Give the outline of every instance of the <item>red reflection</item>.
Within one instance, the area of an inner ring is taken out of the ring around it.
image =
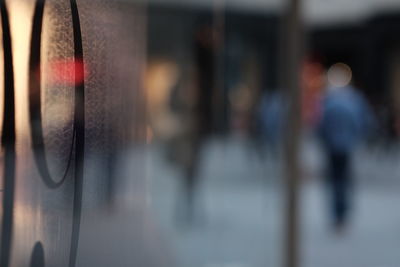
[[[87,75],[87,70],[86,66],[82,60],[65,59],[63,60],[56,60],[48,63],[48,67],[47,71],[48,75],[48,79],[51,84],[58,84],[79,85],[83,82]]]
[[[322,91],[325,85],[324,70],[323,66],[318,60],[307,58],[303,63],[301,76],[302,98],[302,120],[306,127],[307,126],[314,127],[319,120],[321,105],[320,107],[321,95]]]

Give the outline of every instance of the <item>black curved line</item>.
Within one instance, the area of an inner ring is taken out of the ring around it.
[[[75,180],[74,191],[73,214],[73,219],[69,267],[74,267],[76,263],[77,252],[79,240],[80,224],[81,219],[82,203],[83,175],[85,144],[85,87],[84,78],[81,82],[77,79],[84,73],[83,54],[83,48],[81,26],[78,7],[75,0],[70,0],[71,8],[72,21],[74,41],[75,78],[75,114],[74,119],[76,123],[75,126],[76,137],[75,156]]]
[[[41,81],[40,77],[41,71],[41,38],[45,0],[37,0],[35,8],[32,30],[31,50],[29,67],[30,73],[29,82],[30,90],[29,101],[31,130],[32,140],[36,163],[45,184],[51,188],[56,188],[63,184],[70,166],[72,159],[73,146],[75,145],[75,160],[73,214],[69,266],[74,267],[76,262],[77,251],[79,239],[82,201],[83,172],[84,158],[85,134],[84,89],[85,91],[84,81],[78,81],[77,77],[84,73],[83,58],[83,50],[80,21],[78,9],[76,1],[70,0],[73,27],[74,43],[75,79],[75,92],[73,136],[71,145],[69,161],[63,177],[59,182],[54,182],[49,172],[46,159],[43,134],[41,108]]]
[[[73,133],[67,165],[61,179],[57,182],[55,182],[50,173],[46,157],[46,151],[44,142],[42,114],[41,109],[42,106],[41,101],[41,47],[42,31],[44,7],[46,0],[36,0],[32,26],[29,65],[29,108],[30,128],[31,132],[33,153],[35,162],[41,177],[46,186],[53,189],[60,187],[65,181],[71,165],[73,149],[75,138],[75,121],[73,128]]]
[[[4,178],[3,209],[3,218],[1,232],[0,266],[5,267],[9,267],[13,228],[13,215],[14,203],[15,181],[15,163],[16,159],[15,152],[16,133],[15,124],[15,99],[13,63],[12,50],[12,44],[7,6],[5,0],[0,0],[0,8],[2,28],[2,36],[4,59],[4,114],[2,134],[2,146],[5,152],[4,171]]]

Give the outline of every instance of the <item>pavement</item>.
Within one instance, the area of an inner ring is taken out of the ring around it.
[[[148,187],[149,193],[148,206],[156,227],[161,233],[178,267],[242,267],[281,266],[284,258],[284,189],[282,175],[283,164],[277,155],[260,156],[255,146],[243,137],[233,136],[224,140],[212,139],[203,150],[200,172],[201,182],[198,188],[196,203],[196,219],[191,225],[183,223],[177,217],[182,200],[180,169],[166,162],[159,146],[155,145],[150,149],[148,163]],[[303,142],[301,155],[302,169],[302,183],[300,191],[300,261],[301,267],[393,267],[400,266],[400,215],[397,208],[400,204],[400,153],[395,149],[389,151],[378,148],[361,148],[356,153],[354,161],[354,176],[355,182],[354,205],[350,223],[343,233],[338,234],[331,229],[328,215],[326,189],[323,181],[324,159],[323,154],[316,143],[310,138]]]

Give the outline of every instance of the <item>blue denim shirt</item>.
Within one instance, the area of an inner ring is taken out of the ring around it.
[[[343,88],[336,88],[330,91],[323,100],[321,120],[319,126],[319,133],[327,149],[337,152],[350,152],[370,131],[373,125],[373,118],[372,113],[368,104],[364,97],[351,86],[348,86]]]

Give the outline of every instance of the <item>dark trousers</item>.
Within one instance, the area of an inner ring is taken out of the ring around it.
[[[336,225],[340,225],[345,223],[348,216],[348,212],[350,204],[350,191],[351,187],[350,168],[350,152],[329,152],[329,186],[331,193],[332,200],[331,205],[333,218]]]

